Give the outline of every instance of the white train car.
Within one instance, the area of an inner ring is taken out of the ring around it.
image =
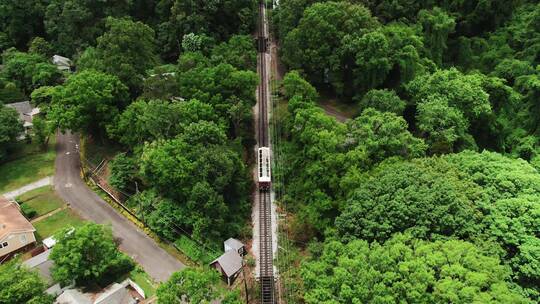
[[[270,152],[270,148],[266,147],[262,147],[258,149],[258,181],[260,190],[266,190],[270,189],[271,181],[271,169]]]

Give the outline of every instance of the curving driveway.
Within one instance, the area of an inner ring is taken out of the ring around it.
[[[78,137],[68,132],[64,134],[58,133],[57,142],[56,173],[54,179],[55,188],[60,197],[68,203],[84,218],[102,224],[111,224],[114,236],[120,243],[120,249],[132,257],[155,280],[160,282],[168,279],[172,273],[186,266],[162,249],[149,237],[136,226],[119,213],[86,186],[80,175],[80,162],[78,150]]]

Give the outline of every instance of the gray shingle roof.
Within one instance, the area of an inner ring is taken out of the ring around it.
[[[86,295],[75,289],[70,289],[66,290],[56,299],[55,304],[92,304],[92,302]]]
[[[228,277],[231,277],[242,269],[242,257],[238,253],[238,252],[233,250],[229,250],[222,255],[210,264],[218,263]]]
[[[31,269],[37,269],[42,277],[48,282],[46,283],[52,284],[53,282],[51,273],[51,269],[53,265],[53,261],[48,258],[52,250],[48,250],[27,260],[21,263]]]
[[[233,249],[237,251],[241,248],[245,246],[243,243],[238,240],[234,238],[230,238],[223,243],[228,247]]]
[[[32,112],[32,107],[29,101],[21,101],[23,102],[19,102],[7,104],[4,106],[9,107],[15,109],[18,113],[19,114],[19,118],[23,121],[31,121],[31,116],[26,114],[28,114]]]
[[[121,283],[123,284],[116,283],[114,284],[96,299],[94,303],[97,304],[133,304],[137,302],[132,298],[127,289],[127,283]]]

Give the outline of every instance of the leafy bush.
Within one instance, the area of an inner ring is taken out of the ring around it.
[[[26,204],[22,204],[21,206],[21,210],[24,215],[29,219],[30,219],[34,218],[37,214],[37,211],[35,210],[30,206]]]

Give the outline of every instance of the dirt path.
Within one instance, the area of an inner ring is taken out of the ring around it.
[[[335,108],[329,105],[323,104],[319,104],[319,105],[325,112],[327,114],[334,117],[335,118],[340,122],[344,122],[350,118],[345,115]]]

